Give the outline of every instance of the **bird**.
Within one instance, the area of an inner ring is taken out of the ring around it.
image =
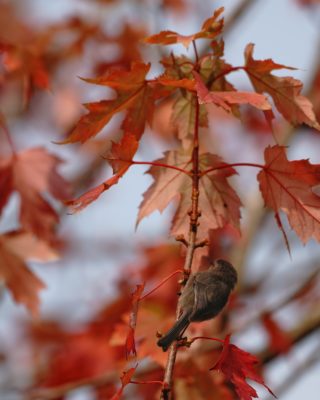
[[[218,315],[222,310],[226,304],[230,294],[237,282],[237,272],[231,263],[222,259],[218,259],[211,263],[207,270],[198,272],[191,274],[183,290],[179,300],[179,305],[182,311],[179,318],[167,333],[158,340],[157,345],[166,351],[173,342],[175,340],[179,339],[191,322],[199,322],[211,319]]]

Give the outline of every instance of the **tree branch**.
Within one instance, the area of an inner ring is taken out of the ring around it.
[[[189,213],[190,220],[189,225],[189,233],[187,250],[184,267],[185,277],[181,285],[182,289],[185,285],[189,277],[192,266],[193,257],[197,242],[197,236],[198,220],[200,215],[198,207],[199,193],[199,181],[200,179],[199,172],[199,104],[196,95],[194,95],[195,111],[195,121],[193,145],[192,158],[192,182],[191,205],[191,210]],[[177,352],[177,342],[175,341],[170,347],[165,371],[164,382],[161,393],[161,399],[166,400],[172,399],[172,391],[173,375]],[[181,313],[181,308],[178,302],[176,312],[176,320],[178,319]]]

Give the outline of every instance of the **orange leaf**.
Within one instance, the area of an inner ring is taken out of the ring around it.
[[[120,399],[124,389],[131,381],[131,379],[134,374],[137,367],[136,365],[134,368],[130,368],[128,371],[124,371],[121,378],[121,386],[119,390],[112,396],[111,400],[118,400]]]
[[[122,140],[118,143],[112,142],[112,146],[108,160],[112,167],[115,174],[119,174],[123,175],[127,170],[130,167],[132,159],[136,152],[138,147],[138,143],[134,135],[128,133],[123,136]]]
[[[19,257],[23,260],[26,260],[42,262],[54,261],[59,258],[57,251],[53,249],[44,241],[34,236],[32,233],[26,232],[22,230],[12,231],[7,233],[1,236],[5,239],[6,248]]]
[[[195,128],[196,108],[196,99],[193,93],[188,93],[185,95],[181,93],[178,93],[174,104],[171,118],[173,123],[177,128],[178,132],[177,133],[178,137],[181,141],[184,148],[187,149],[189,148],[192,142]],[[199,127],[207,127],[208,123],[207,112],[204,105],[200,105],[199,114]]]
[[[150,63],[146,64],[139,62],[133,62],[129,71],[121,70],[112,70],[104,76],[97,78],[89,79],[91,78],[80,78],[89,83],[106,86],[117,90],[128,91],[139,89],[139,87],[145,83],[145,78],[150,69]]]
[[[42,90],[49,89],[50,85],[50,79],[48,69],[45,63],[45,49],[41,46],[40,41],[31,45],[18,43],[5,46],[4,47],[3,55],[4,53],[3,62],[4,66],[7,71],[8,75],[16,76],[20,78],[23,84],[23,96],[26,106],[29,102],[32,94],[35,88],[42,89]],[[36,42],[35,37],[32,41]]]
[[[241,400],[251,400],[254,398],[258,397],[255,389],[246,382],[246,379],[250,379],[261,384],[275,397],[276,397],[264,382],[261,376],[260,377],[253,367],[258,363],[258,359],[253,355],[245,351],[230,343],[230,335],[228,335],[224,341],[223,349],[217,362],[210,370],[216,370],[220,371],[225,375],[226,379],[232,382],[238,395]]]
[[[117,98],[110,100],[103,100],[99,102],[88,103],[84,105],[89,112],[81,117],[79,121],[71,132],[68,138],[59,144],[79,142],[83,143],[100,132],[116,113],[125,111],[126,115],[122,125],[123,131],[133,133],[139,140],[143,132],[147,121],[151,124],[154,108],[154,103],[157,98],[166,95],[164,89],[160,90],[157,86],[148,82],[145,78],[150,68],[150,64],[145,64],[137,62],[131,64],[131,69],[128,71],[119,70],[111,72],[105,76],[94,79],[83,79],[87,82],[110,87],[116,90]]]
[[[195,81],[190,79],[185,78],[179,79],[169,79],[164,77],[160,77],[158,78],[157,78],[156,82],[161,84],[161,85],[174,87],[179,88],[187,89],[189,91],[194,91],[195,89]]]
[[[320,166],[311,164],[308,160],[288,161],[286,157],[285,148],[281,146],[275,146],[266,148],[265,153],[265,166],[263,170],[259,172],[258,179],[260,187],[266,206],[272,208],[276,214],[281,210],[287,214],[288,220],[290,225],[304,243],[313,238],[320,242],[320,197],[313,192],[312,188],[320,183]]]
[[[269,336],[271,349],[278,353],[287,353],[290,348],[292,343],[288,335],[282,330],[269,313],[265,313],[261,316],[262,322]]]
[[[135,339],[134,336],[137,320],[138,309],[140,298],[145,286],[144,282],[143,284],[137,285],[135,292],[132,295],[132,310],[130,315],[128,336],[127,334],[125,348],[126,346],[126,358],[131,353],[134,355],[136,355]]]
[[[94,201],[105,191],[109,189],[113,185],[118,183],[120,176],[115,175],[109,179],[101,184],[91,189],[79,197],[71,200],[65,201],[65,203],[69,208],[69,212],[72,214],[81,211]]]
[[[190,35],[181,35],[176,32],[167,30],[154,35],[148,37],[144,39],[144,42],[150,44],[157,44],[166,45],[180,43],[185,47],[188,48],[191,42],[195,40],[200,38],[213,39],[222,33],[224,23],[223,18],[218,19],[224,10],[224,8],[222,7],[215,11],[213,15],[204,22],[200,31],[194,34]]]
[[[27,266],[23,260],[27,258],[32,258],[32,251],[27,257],[18,255],[12,241],[12,235],[0,235],[0,276],[4,283],[10,291],[13,297],[16,302],[24,304],[35,317],[38,313],[40,301],[38,292],[46,286]],[[14,233],[16,239],[18,235],[23,241],[23,235],[28,241],[31,237],[27,238],[25,233]]]
[[[70,207],[70,212],[72,213],[79,212],[98,198],[101,194],[112,186],[118,183],[119,179],[124,175],[131,165],[130,161],[134,155],[138,147],[138,143],[134,135],[127,133],[118,144],[114,143],[112,144],[112,148],[110,153],[111,157],[107,157],[111,164],[115,173],[116,174],[101,184],[88,191],[76,199],[66,201],[65,204]]]
[[[135,343],[135,330],[131,327],[129,327],[128,332],[126,337],[125,346],[126,358],[127,360],[130,354],[131,354],[135,356],[137,355]]]
[[[10,163],[5,160],[1,160],[0,158],[0,194],[1,192],[0,201],[0,215],[2,211],[2,210],[7,203],[14,189],[13,186],[13,180],[12,167]]]
[[[212,103],[223,108],[226,112],[231,112],[231,105],[236,104],[249,104],[259,109],[264,110],[271,110],[271,106],[265,96],[256,93],[248,92],[228,91],[224,92],[218,91],[209,91],[203,82],[199,74],[194,71],[193,74],[195,78],[196,82],[196,89],[200,105],[201,104],[205,104]]]
[[[174,391],[176,399],[191,400],[235,400],[234,396],[230,388],[228,388],[224,381],[211,374],[206,373],[207,361],[208,363],[207,357],[202,357],[200,362],[199,357],[195,360],[189,356],[186,360],[180,361],[177,364],[175,368],[175,378]]]
[[[200,238],[206,237],[208,229],[213,229],[220,228],[229,223],[239,228],[240,213],[239,208],[241,204],[237,194],[229,184],[227,178],[236,173],[234,169],[228,166],[223,162],[219,156],[206,153],[200,155],[199,159],[200,169],[205,170],[211,167],[220,167],[225,165],[226,167],[211,172],[201,177],[199,187],[199,208],[201,211],[201,222],[198,233]],[[188,213],[190,209],[190,203],[192,187],[192,182],[190,176],[176,170],[162,167],[153,166],[147,171],[154,178],[154,182],[145,193],[138,215],[137,224],[144,218],[156,210],[163,211],[174,198],[178,204],[171,228],[171,234],[175,236],[180,235],[187,237],[189,225]],[[165,153],[165,157],[155,162],[176,166],[186,170],[191,170],[191,156],[185,152],[181,150],[179,151],[170,151]]]
[[[266,92],[272,97],[276,107],[286,120],[288,120],[291,124],[296,125],[304,123],[316,129],[320,130],[320,126],[316,119],[311,102],[305,97],[300,94],[303,85],[301,81],[290,77],[278,77],[271,74],[271,71],[275,69],[295,69],[283,65],[274,63],[271,59],[259,61],[252,58],[254,46],[252,43],[247,45],[245,52],[245,58],[246,62],[245,69],[255,89],[259,93]],[[268,117],[270,120],[270,113]]]
[[[11,158],[0,160],[0,188],[4,195],[1,200],[0,205],[0,212],[14,190],[19,193],[21,200],[20,220],[23,227],[28,231],[32,232],[37,236],[47,240],[51,240],[53,236],[55,226],[59,220],[58,215],[48,201],[43,197],[44,193],[49,193],[58,200],[62,200],[68,196],[69,189],[67,183],[57,172],[57,167],[62,161],[58,158],[50,154],[44,149],[39,147],[26,150],[15,155]]]

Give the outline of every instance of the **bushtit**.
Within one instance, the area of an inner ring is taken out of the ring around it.
[[[214,262],[206,271],[201,271],[194,274],[191,274],[179,300],[179,303],[182,311],[181,315],[170,330],[157,341],[158,346],[162,347],[163,351],[166,351],[173,341],[180,337],[191,322],[199,322],[211,319],[221,312],[228,300],[229,295],[237,282],[237,273],[233,266],[225,260],[219,259]]]

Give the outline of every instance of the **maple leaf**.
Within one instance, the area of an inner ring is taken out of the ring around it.
[[[48,66],[45,59],[46,57],[48,39],[53,32],[49,31],[42,33],[29,29],[22,20],[18,18],[12,7],[2,5],[0,11],[1,17],[0,26],[1,24],[0,39],[0,52],[3,66],[4,78],[6,82],[19,79],[23,92],[23,104],[27,105],[35,89],[47,90],[50,86],[50,80]]]
[[[215,374],[207,374],[207,359],[204,357],[200,359],[194,360],[191,358],[187,358],[186,360],[176,363],[175,370],[175,380],[174,391],[177,399],[190,400],[208,400],[208,393],[210,393],[210,400],[234,400],[234,396],[230,388],[228,388],[223,381],[217,381]],[[202,356],[198,355],[199,358]]]
[[[240,211],[239,210],[241,203],[236,193],[229,184],[227,178],[236,173],[234,169],[226,165],[219,156],[207,153],[200,155],[199,160],[200,169],[204,170],[215,167],[218,169],[202,176],[199,183],[199,209],[201,212],[201,223],[198,229],[199,237],[207,236],[207,230],[219,228],[229,223],[239,228]],[[171,228],[171,234],[175,236],[180,235],[186,235],[188,231],[189,225],[188,213],[190,209],[190,202],[192,187],[192,181],[189,175],[174,169],[152,166],[147,172],[154,178],[154,182],[145,193],[138,215],[137,224],[145,217],[156,210],[163,211],[173,199],[178,200],[178,206],[176,210]],[[176,166],[186,171],[191,168],[191,156],[183,150],[166,152],[164,158],[157,160],[156,163]]]
[[[255,356],[245,351],[230,343],[230,335],[227,335],[224,341],[223,349],[217,363],[209,370],[217,370],[222,372],[229,381],[233,384],[238,395],[241,400],[250,400],[258,397],[255,389],[246,382],[246,379],[250,379],[263,385],[268,390],[270,394],[276,397],[264,382],[263,380],[254,369],[255,365],[259,362]]]
[[[110,373],[113,378],[115,373],[118,368],[122,368],[124,362],[122,347],[110,345],[109,339],[114,331],[116,326],[121,320],[124,313],[130,309],[130,298],[129,294],[130,286],[124,279],[120,289],[119,296],[115,300],[105,304],[101,310],[93,316],[86,326],[72,330],[63,328],[53,321],[37,321],[37,324],[33,324],[31,333],[33,340],[37,345],[40,352],[46,359],[48,367],[41,376],[40,385],[43,387],[51,387],[79,381],[85,379],[94,380],[100,376],[104,379]],[[43,352],[44,346],[48,351]],[[46,397],[39,394],[39,398]],[[52,344],[55,348],[52,352]]]
[[[131,382],[131,379],[134,374],[137,367],[137,364],[135,367],[123,372],[123,374],[120,379],[121,379],[121,386],[117,392],[115,393],[111,399],[112,400],[119,400],[122,394],[125,387],[126,386]]]
[[[223,108],[226,112],[231,112],[231,105],[236,104],[249,104],[259,109],[264,110],[271,110],[271,106],[265,96],[255,93],[250,92],[228,91],[224,92],[218,91],[209,91],[198,73],[194,71],[193,74],[195,78],[196,84],[195,86],[200,104],[207,104],[212,103],[218,106]]]
[[[196,102],[195,96],[193,92],[195,91],[195,81],[192,75],[193,65],[192,61],[188,58],[184,56],[176,57],[172,56],[164,59],[161,63],[164,65],[165,71],[161,76],[156,79],[156,82],[169,88],[172,90],[177,88],[182,89],[175,92],[174,104],[172,108],[171,121],[176,129],[175,133],[185,149],[189,148],[190,145],[193,138],[195,126]],[[208,125],[207,112],[205,106],[201,105],[199,108],[199,115],[198,122],[200,127],[207,127]]]
[[[264,326],[269,336],[270,344],[271,349],[278,353],[287,353],[291,347],[292,343],[289,336],[281,329],[276,321],[272,317],[269,313],[264,313],[261,317]]]
[[[227,92],[236,92],[236,88],[226,79],[227,74],[233,70],[235,70],[233,66],[229,64],[222,58],[224,54],[224,43],[222,39],[212,42],[211,46],[213,50],[213,54],[206,55],[200,59],[199,64],[199,73],[206,85],[210,91]],[[239,108],[237,104],[233,104],[231,107],[232,112],[235,117],[240,118],[240,112]]]
[[[8,74],[20,75],[24,85],[23,86],[24,91],[23,95],[24,99],[24,104],[28,104],[28,103],[35,88],[45,90],[50,88],[49,79],[49,74],[45,65],[43,57],[35,47],[30,45],[12,45],[7,44],[3,46],[3,62]]]
[[[193,60],[184,55],[176,56],[172,53],[169,57],[165,57],[160,61],[164,68],[164,73],[157,78],[156,81],[165,84],[166,81],[170,82],[171,80],[173,86],[180,87],[178,86],[190,88],[194,90],[194,83],[191,83],[193,79],[192,72],[194,68],[194,64]]]
[[[116,143],[112,143],[112,147],[109,156],[107,158],[112,166],[113,167],[114,175],[103,183],[91,189],[76,199],[65,201],[65,204],[70,207],[70,212],[72,213],[80,211],[97,199],[101,194],[112,186],[118,183],[120,178],[124,175],[131,165],[132,159],[138,147],[138,143],[134,135],[126,133],[118,144]]]
[[[245,70],[249,77],[255,90],[259,93],[266,92],[272,97],[276,107],[286,120],[288,120],[291,124],[296,125],[304,123],[316,129],[320,130],[320,126],[316,119],[311,102],[304,96],[300,94],[303,85],[301,81],[290,77],[278,77],[271,74],[271,71],[277,69],[295,69],[280,64],[274,63],[271,59],[263,60],[253,60],[253,53],[254,45],[252,43],[247,45],[245,52]],[[269,121],[273,116],[270,114],[266,116]]]
[[[286,156],[285,147],[276,145],[265,149],[265,166],[259,173],[257,177],[260,185],[260,189],[266,205],[274,210],[278,222],[280,221],[279,212],[281,210],[286,213],[290,225],[300,238],[304,244],[311,238],[313,238],[320,242],[320,197],[315,194],[312,190],[314,186],[318,185],[320,181],[320,167],[318,164],[312,165],[308,160],[288,161]]]
[[[35,317],[38,313],[40,301],[38,292],[47,286],[26,266],[25,260],[34,260],[47,261],[56,259],[57,255],[43,242],[35,238],[29,233],[21,231],[15,231],[0,236],[0,276],[6,286],[11,293],[15,302],[24,304]]]
[[[61,144],[79,142],[83,143],[100,132],[116,113],[126,111],[126,116],[122,124],[124,131],[135,135],[139,140],[145,128],[146,121],[151,125],[154,108],[154,103],[157,98],[163,96],[167,93],[164,89],[160,90],[153,84],[148,82],[145,78],[150,68],[150,64],[146,64],[139,62],[133,62],[129,71],[118,70],[109,72],[106,76],[94,79],[82,79],[87,82],[104,86],[108,86],[116,91],[117,95],[115,99],[83,104],[89,112],[80,118],[78,122],[67,139],[59,143]]]
[[[171,118],[172,122],[177,128],[177,137],[181,140],[182,144],[185,149],[189,148],[192,141],[195,129],[196,111],[195,103],[196,99],[192,93],[188,93],[184,94],[181,92],[177,94],[175,102],[173,108]],[[200,127],[207,127],[208,123],[207,112],[204,105],[200,105],[199,110],[199,117],[198,122]]]
[[[195,89],[195,81],[187,78],[177,79],[171,79],[164,77],[158,77],[156,80],[156,82],[160,83],[161,85],[174,87],[175,88],[181,88],[185,89],[189,91],[194,91]]]
[[[204,22],[200,31],[194,34],[190,35],[182,35],[176,32],[168,30],[162,31],[159,33],[148,37],[144,39],[144,43],[153,44],[168,45],[172,44],[181,43],[184,47],[188,48],[191,42],[197,39],[204,38],[209,39],[213,39],[222,33],[224,23],[223,18],[218,19],[224,10],[224,8],[222,7],[215,11],[213,15]]]
[[[320,0],[297,0],[298,3],[302,6],[308,6],[308,7],[316,5],[320,3]]]
[[[44,148],[39,147],[29,149],[18,153],[10,158],[0,159],[0,190],[2,194],[0,202],[0,213],[7,202],[11,194],[16,190],[19,194],[21,199],[20,214],[20,222],[24,229],[33,233],[37,236],[50,241],[53,237],[54,229],[59,220],[58,215],[51,205],[43,196],[48,193],[58,200],[62,200],[67,197],[69,192],[67,182],[57,173],[57,166],[62,162],[59,158],[48,153]]]
[[[56,261],[59,257],[58,253],[53,249],[44,241],[36,237],[32,233],[22,230],[8,232],[2,235],[3,240],[5,241],[5,245],[8,250],[24,260],[41,262]]]
[[[52,70],[63,63],[72,58],[83,54],[85,45],[88,41],[102,43],[108,42],[107,37],[101,27],[76,16],[71,17],[62,22],[48,25],[43,25],[41,29],[36,29],[35,23],[33,27],[26,26],[21,17],[17,17],[14,7],[6,6],[1,6],[0,15],[1,13],[0,50],[3,54],[2,60],[4,65],[5,75],[5,80],[9,82],[13,80],[20,79],[23,90],[24,105],[27,105],[35,89],[50,89],[50,85]],[[70,40],[65,41],[61,41],[60,38],[68,36]]]

